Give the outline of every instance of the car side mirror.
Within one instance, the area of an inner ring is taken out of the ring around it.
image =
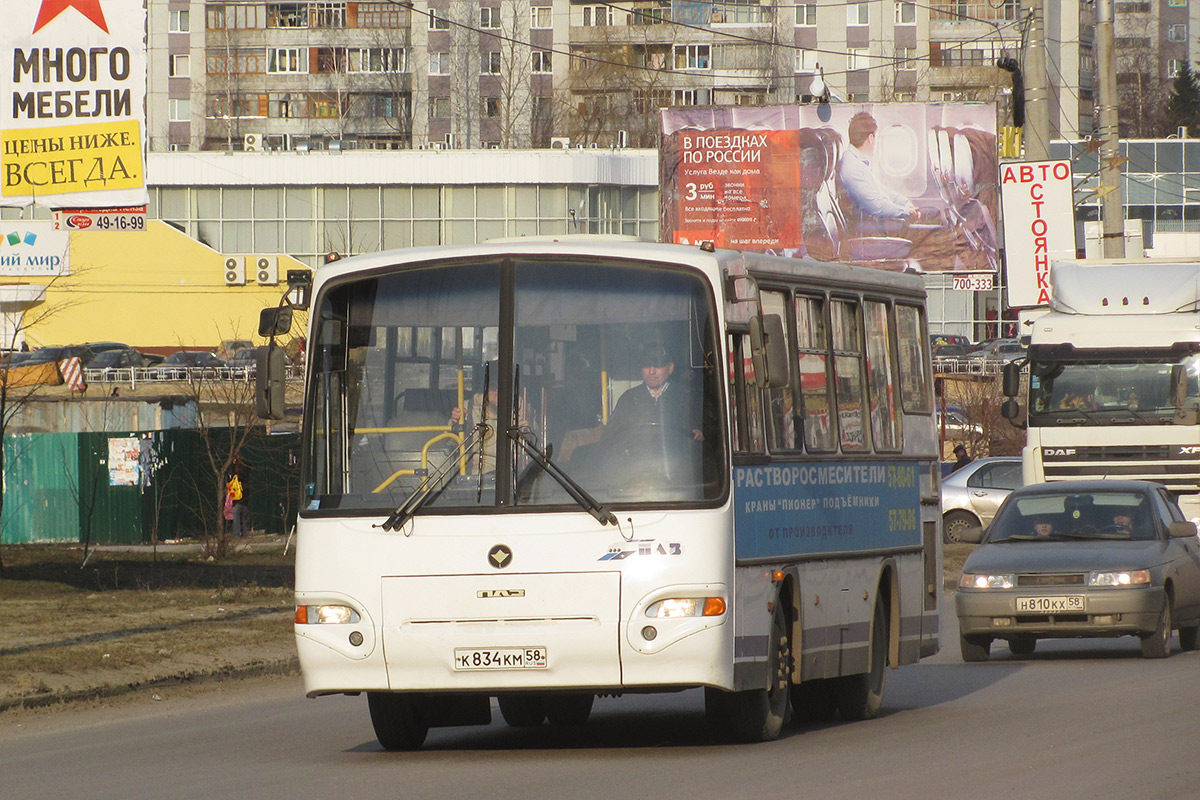
[[[1170,538],[1180,538],[1193,537],[1197,535],[1197,528],[1196,524],[1190,521],[1172,521],[1168,527],[1168,531]]]
[[[980,544],[984,530],[984,528],[976,526],[970,526],[961,530],[959,536],[961,542],[971,544]]]

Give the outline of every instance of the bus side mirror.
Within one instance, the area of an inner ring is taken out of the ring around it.
[[[754,316],[750,322],[750,338],[752,359],[757,385],[763,388],[778,388],[787,386],[789,382],[787,344],[782,318],[776,314]]]
[[[283,335],[289,332],[292,323],[293,309],[289,306],[262,308],[260,312],[258,331],[259,336],[266,338]]]
[[[1010,398],[1020,395],[1020,389],[1022,361],[1011,361],[1003,365],[1002,372],[1002,390],[1004,395]]]
[[[284,418],[285,377],[284,350],[273,343],[257,349],[256,356],[256,383],[255,390],[256,412],[259,418],[277,420]]]

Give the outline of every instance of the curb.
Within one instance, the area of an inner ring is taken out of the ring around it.
[[[91,687],[87,688],[47,692],[22,697],[0,700],[0,712],[16,709],[31,709],[120,696],[148,689],[186,684],[192,685],[272,675],[287,676],[299,674],[299,664],[297,655],[288,658],[265,661],[253,661],[243,665],[231,665],[217,669],[193,671],[134,683]]]

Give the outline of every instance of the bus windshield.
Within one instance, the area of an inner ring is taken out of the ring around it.
[[[415,266],[329,284],[315,304],[306,432],[306,511],[387,513],[402,506],[419,506],[422,513],[465,513],[508,507],[579,508],[579,491],[603,504],[674,504],[718,501],[726,492],[725,435],[722,431],[713,299],[699,275],[645,263],[545,260],[527,256],[519,260],[487,259]]]
[[[1200,400],[1197,378],[1200,373],[1200,356],[1192,355],[1178,361],[1166,358],[1149,358],[1120,362],[1076,361],[1030,361],[1030,422],[1041,425],[1074,424],[1172,424],[1177,421],[1177,411],[1195,407]]]

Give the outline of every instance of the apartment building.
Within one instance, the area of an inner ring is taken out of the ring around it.
[[[149,0],[149,141],[151,150],[514,148],[565,146],[657,146],[658,109],[673,105],[763,105],[812,101],[814,78],[833,101],[998,101],[1004,121],[1010,101],[1009,76],[994,66],[999,56],[1019,57],[1028,31],[1020,0],[929,0],[923,3],[889,0],[802,2],[791,0],[638,0],[608,3],[571,0],[363,0]],[[1052,136],[1076,137],[1092,132],[1094,114],[1091,3],[1045,3],[1047,59],[1051,80]],[[1124,23],[1145,16],[1143,29],[1162,24],[1164,49],[1153,74],[1163,74],[1185,55],[1192,11],[1183,0],[1120,4]]]

